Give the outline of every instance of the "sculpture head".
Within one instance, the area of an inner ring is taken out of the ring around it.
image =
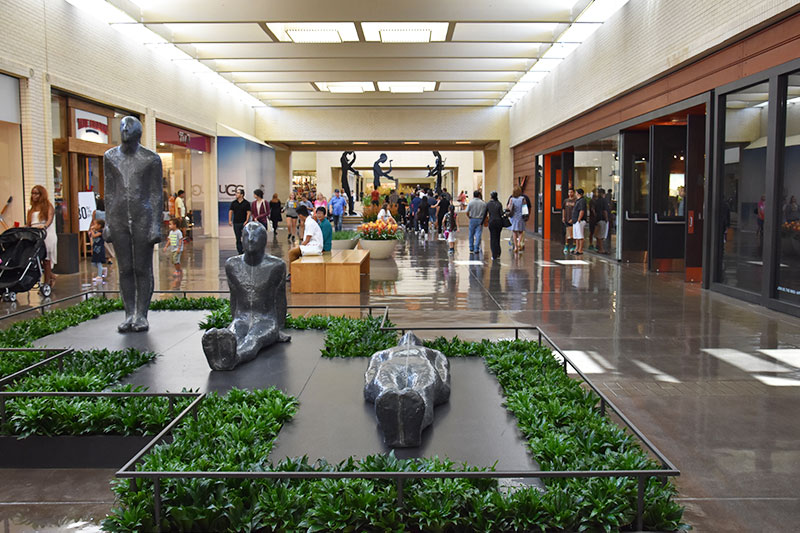
[[[246,255],[252,255],[263,256],[267,240],[267,234],[263,225],[257,222],[250,222],[242,229],[242,244]]]
[[[380,156],[378,161],[381,163],[385,163],[387,161],[388,157],[385,153],[382,153]]]
[[[422,346],[424,342],[418,338],[411,330],[401,337],[398,345],[409,345]]]
[[[437,159],[441,159],[441,156],[439,151],[434,150],[433,153],[433,154]]]
[[[139,144],[142,134],[142,124],[135,116],[126,116],[121,120],[120,129],[121,136],[120,136],[122,144],[132,144],[136,145]]]

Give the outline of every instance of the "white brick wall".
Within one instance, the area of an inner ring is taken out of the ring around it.
[[[658,75],[734,37],[738,34],[800,4],[800,0],[631,0],[510,110],[510,145],[516,145],[654,78]]]
[[[43,184],[52,191],[52,140],[50,118],[50,87],[57,87],[100,102],[145,113],[146,133],[142,143],[153,149],[155,145],[155,119],[164,119],[214,136],[219,121],[250,134],[255,134],[255,114],[252,108],[237,97],[222,91],[193,74],[182,64],[161,58],[152,49],[132,41],[106,24],[95,19],[62,0],[0,0],[0,70],[5,65],[13,65],[16,74],[32,69],[33,75],[21,83],[21,105],[23,129],[23,160],[26,192],[35,184]],[[216,165],[214,165],[212,182],[216,183]]]

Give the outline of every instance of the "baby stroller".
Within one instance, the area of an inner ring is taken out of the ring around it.
[[[47,230],[36,228],[21,227],[19,228],[11,228],[0,234],[0,292],[4,301],[16,302],[16,293],[29,291],[38,284],[40,293],[45,297],[51,296],[51,287],[47,284],[40,283],[43,272],[43,262],[46,257],[45,239]]]

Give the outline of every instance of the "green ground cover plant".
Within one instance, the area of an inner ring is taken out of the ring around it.
[[[171,418],[168,398],[152,397],[126,398],[39,398],[14,398],[6,401],[7,424],[0,426],[0,434],[16,436],[22,438],[33,435],[53,436],[58,435],[153,435],[166,425]],[[55,364],[36,369],[7,387],[7,391],[66,392],[96,392],[108,390],[119,392],[144,392],[143,387],[113,386],[122,378],[141,366],[153,360],[157,354],[131,349],[121,351],[98,350],[78,351],[64,357],[64,370],[60,372]],[[175,401],[174,412],[189,404],[190,399],[180,398]]]

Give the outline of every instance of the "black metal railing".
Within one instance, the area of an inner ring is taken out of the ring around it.
[[[647,470],[510,471],[428,472],[284,472],[162,471],[138,471],[132,469],[148,452],[171,432],[189,412],[188,407],[157,435],[134,457],[116,473],[117,477],[131,479],[131,490],[137,490],[137,479],[152,479],[154,495],[154,522],[160,532],[162,498],[161,483],[163,479],[188,479],[193,478],[216,479],[327,479],[357,478],[362,479],[389,479],[395,481],[397,489],[397,504],[402,507],[404,485],[407,480],[432,478],[449,479],[457,478],[461,479],[560,478],[590,478],[623,477],[635,479],[637,484],[637,500],[635,526],[638,531],[643,529],[645,488],[648,480],[654,477],[662,479],[680,475],[680,471],[672,463],[621,411],[614,403],[610,401],[538,326],[470,326],[451,327],[443,326],[403,327],[387,327],[382,325],[383,331],[442,331],[513,330],[516,339],[520,339],[520,331],[537,331],[539,342],[546,341],[561,358],[566,372],[568,365],[572,366],[581,378],[600,397],[600,409],[603,414],[610,408],[625,425],[650,451],[662,463],[662,468]],[[388,307],[385,308],[382,324],[388,319]]]
[[[70,354],[74,351],[70,349],[33,348],[0,348],[0,353],[11,352],[28,352],[45,353],[45,358],[22,369],[7,376],[0,378],[0,390],[8,384],[36,369],[55,361],[57,363],[59,371],[63,371],[63,357]]]

